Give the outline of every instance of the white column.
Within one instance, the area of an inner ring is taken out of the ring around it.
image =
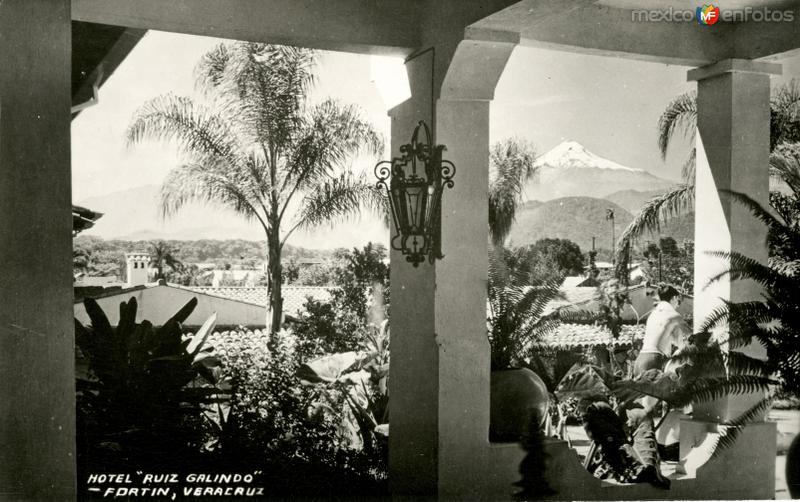
[[[708,251],[737,252],[763,262],[767,260],[766,229],[742,205],[732,201],[730,196],[718,191],[724,189],[744,193],[764,206],[768,204],[769,110],[769,74],[779,72],[779,65],[740,60],[725,60],[709,66],[690,70],[689,79],[698,81],[698,120],[696,178],[695,275],[694,323],[696,329],[711,311],[725,300],[738,302],[759,299],[760,288],[754,283],[743,281],[721,281],[707,288],[709,278],[728,267],[728,262],[707,256]],[[756,403],[763,395],[727,396],[713,403],[698,403],[693,406],[693,419],[681,421],[680,448],[683,469],[704,484],[697,492],[714,498],[727,499],[733,496],[754,499],[774,497],[776,438],[775,424],[760,420],[745,427],[736,443],[712,461],[709,457],[720,430],[718,424],[736,417]],[[754,344],[739,350],[757,357],[766,356],[760,346]]]
[[[438,350],[435,339],[434,316],[434,296],[437,265],[425,261],[414,268],[400,251],[391,250],[390,259],[391,301],[390,306],[391,340],[391,375],[389,380],[391,401],[389,445],[389,481],[393,495],[424,496],[436,495],[437,487],[438,401]],[[410,142],[413,131],[420,119],[432,127],[432,91],[433,51],[428,50],[412,57],[406,64],[412,97],[390,111],[392,156],[400,156],[399,147]],[[392,236],[397,231],[392,227]]]
[[[392,110],[392,150],[396,156],[400,145],[409,142],[412,131],[420,119],[433,126],[435,143],[447,146],[443,157],[456,165],[453,189],[445,188],[442,201],[442,258],[432,265],[425,262],[414,268],[397,250],[391,253],[391,315],[392,337],[390,391],[389,477],[392,494],[471,499],[487,493],[489,465],[489,349],[486,327],[488,213],[489,106],[497,82],[515,43],[465,40],[459,44],[449,65],[443,64],[441,51],[425,50],[406,62],[413,98]],[[432,82],[444,80],[434,116]],[[447,73],[443,79],[434,75],[445,68]]]
[[[489,156],[489,112],[496,85],[515,45],[513,41],[489,41],[466,40],[459,44],[444,80],[441,96],[437,103],[436,142],[447,146],[443,156],[457,166],[453,189],[445,191],[442,204],[442,250],[444,257],[437,265],[436,290],[436,340],[439,347],[439,497],[469,499],[471,494],[485,493],[490,460],[488,436],[490,408],[490,350],[487,335],[488,186]]]
[[[71,251],[70,126],[70,68],[71,32],[69,0],[7,0],[0,3],[0,173],[0,305],[0,398],[3,410],[0,421],[0,500],[34,499],[67,500],[75,498],[75,420],[73,304]]]
[[[769,116],[770,74],[780,73],[780,65],[742,60],[725,60],[712,65],[691,70],[688,79],[697,81],[698,132],[697,136],[695,252],[695,287],[694,320],[696,330],[711,311],[722,304],[722,299],[737,302],[760,299],[760,287],[752,281],[720,281],[707,288],[709,278],[728,267],[726,261],[708,256],[709,251],[737,252],[762,262],[767,260],[766,228],[742,205],[731,200],[731,196],[719,190],[728,190],[745,193],[763,206],[768,207],[769,177]],[[732,397],[709,411],[707,418],[717,421],[734,418],[750,407],[758,396]],[[757,357],[766,357],[761,346],[754,344],[742,350]]]

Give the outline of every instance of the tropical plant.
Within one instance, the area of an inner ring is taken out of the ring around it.
[[[772,176],[783,181],[797,192],[796,188],[800,187],[800,157],[787,154],[800,139],[800,81],[793,80],[775,89],[770,100],[770,172]],[[627,279],[627,269],[634,241],[646,232],[659,233],[662,224],[692,208],[695,195],[695,170],[696,150],[692,147],[683,165],[682,174],[683,182],[646,203],[621,236],[617,248],[617,276]],[[662,158],[666,158],[672,138],[681,132],[693,145],[697,119],[696,92],[689,92],[676,97],[666,108],[658,122],[658,145]]]
[[[525,182],[535,174],[535,150],[531,143],[517,138],[511,138],[494,144],[490,152],[489,210],[489,232],[492,243],[497,246],[502,245],[511,229],[514,221],[518,204],[520,203]]]
[[[377,154],[383,151],[382,137],[362,118],[359,108],[328,99],[316,104],[308,103],[308,94],[314,80],[315,53],[306,49],[251,43],[221,43],[202,57],[196,69],[198,86],[205,92],[206,102],[168,94],[148,101],[136,112],[126,134],[129,145],[148,139],[175,140],[185,161],[169,173],[161,189],[161,209],[165,216],[175,213],[192,199],[224,204],[248,219],[257,221],[265,233],[268,251],[271,322],[271,332],[279,331],[282,311],[282,250],[287,241],[297,230],[315,227],[349,215],[364,207],[383,211],[384,201],[372,182],[346,168],[348,160],[362,153]]]
[[[316,385],[337,390],[344,396],[349,409],[353,424],[350,428],[357,431],[364,449],[368,451],[377,449],[385,445],[379,440],[382,436],[380,426],[388,423],[388,397],[389,355],[389,332],[388,321],[384,321],[380,326],[371,325],[370,334],[357,352],[332,353],[301,364],[296,375],[307,385]]]
[[[181,326],[197,305],[197,299],[191,300],[160,327],[155,327],[148,321],[136,322],[137,302],[134,297],[120,305],[120,319],[115,329],[95,300],[88,298],[83,303],[91,322],[90,327],[75,321],[76,346],[88,363],[86,370],[77,379],[77,402],[80,451],[84,454],[80,461],[101,464],[110,457],[119,462],[126,459],[143,468],[149,460],[165,464],[188,452],[199,452],[202,444],[202,425],[200,405],[221,392],[216,387],[220,373],[218,359],[205,341],[214,326],[216,315],[211,316],[193,336],[183,338]],[[190,385],[201,378],[209,385],[205,386]]]
[[[149,246],[150,260],[150,266],[156,267],[156,280],[162,279],[166,279],[165,271],[165,267],[169,267],[173,272],[180,272],[183,268],[182,262],[175,257],[177,250],[163,240],[153,241]]]
[[[489,252],[488,289],[488,315],[487,319],[492,371],[522,366],[525,360],[529,358],[537,341],[557,328],[559,321],[557,313],[546,314],[545,310],[549,302],[559,296],[560,280],[556,279],[539,285],[524,285],[524,279],[507,266],[501,250],[494,249]]]
[[[771,212],[746,195],[734,192],[726,192],[737,202],[747,207],[753,215],[766,225],[773,240],[783,248],[795,250],[792,256],[773,256],[767,265],[736,252],[715,252],[709,253],[730,264],[728,268],[710,279],[711,283],[721,280],[750,280],[762,287],[762,299],[742,302],[727,301],[708,316],[700,327],[702,338],[710,338],[711,332],[721,332],[723,336],[718,335],[705,344],[692,344],[671,357],[670,365],[684,369],[676,375],[646,375],[637,382],[627,382],[620,387],[659,397],[674,407],[712,400],[728,395],[757,394],[762,396],[745,412],[723,424],[722,433],[713,453],[717,454],[735,441],[745,424],[762,415],[768,410],[776,394],[800,396],[800,305],[796,294],[800,285],[800,229],[794,224]],[[736,350],[755,342],[766,349],[766,359],[752,357]]]

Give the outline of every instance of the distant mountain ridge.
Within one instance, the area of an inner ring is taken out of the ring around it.
[[[116,239],[129,241],[150,240],[199,240],[203,239],[265,241],[264,230],[255,221],[247,221],[244,217],[225,207],[195,202],[188,204],[176,214],[165,220],[160,215],[160,185],[145,185],[106,195],[88,198],[78,202],[81,206],[104,213],[92,229],[86,231],[85,235],[93,235],[108,239]],[[368,241],[388,244],[388,232],[377,217],[365,217],[338,225],[334,228],[323,226],[311,235],[296,231],[289,242],[297,246],[317,249],[350,248],[363,245]]]
[[[565,197],[541,203],[526,203],[517,214],[516,221],[509,235],[509,244],[513,246],[529,245],[543,238],[558,238],[571,240],[579,245],[584,252],[592,248],[592,237],[596,237],[596,248],[601,249],[611,249],[612,230],[610,221],[606,219],[606,209],[613,209],[615,218],[616,235],[617,239],[623,230],[633,219],[633,215],[623,208],[607,200],[589,197]]]
[[[637,190],[628,189],[626,190],[621,190],[608,195],[604,198],[619,205],[634,214],[638,213],[645,204],[652,199],[661,195],[666,191],[662,190],[640,191]]]

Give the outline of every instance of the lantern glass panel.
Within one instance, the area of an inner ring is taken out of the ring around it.
[[[407,217],[409,224],[408,232],[419,234],[424,232],[426,221],[425,221],[427,205],[427,184],[421,183],[407,185],[406,194],[406,205]]]

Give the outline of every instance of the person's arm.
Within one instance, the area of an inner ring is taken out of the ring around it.
[[[689,337],[692,333],[691,329],[683,318],[679,316],[674,319],[671,323],[670,341],[673,348],[671,351],[671,355],[677,350],[684,348],[688,343]]]

